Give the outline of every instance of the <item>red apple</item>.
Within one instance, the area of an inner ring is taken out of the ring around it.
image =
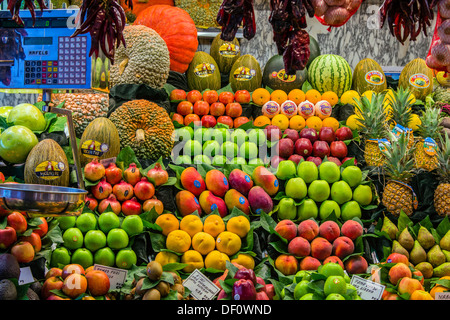
[[[275,155],[271,157],[270,162],[270,163],[273,168],[277,168],[279,163],[280,162],[286,160],[286,159],[281,157],[277,155]]]
[[[332,156],[339,158],[344,158],[346,157],[348,153],[348,149],[346,144],[342,141],[333,141],[330,146],[330,152]]]
[[[280,139],[277,145],[278,149],[278,153],[280,157],[286,159],[290,157],[294,152],[294,143],[291,139],[287,138],[284,138]]]
[[[210,114],[217,117],[223,116],[225,113],[225,106],[223,103],[219,102],[215,102],[210,105]]]
[[[206,128],[211,128],[215,126],[217,122],[216,118],[214,116],[210,115],[204,115],[203,117],[202,115],[201,122],[202,126]]]
[[[274,285],[270,283],[268,284],[266,284],[265,290],[266,288],[266,293],[270,300],[273,300],[274,295],[275,297],[275,292]]]
[[[62,292],[69,297],[74,299],[75,298],[86,292],[87,288],[87,280],[85,276],[85,275],[74,273],[75,274],[71,274],[64,279],[62,288],[61,289]]]
[[[75,273],[85,275],[85,271],[83,267],[81,265],[77,264],[69,264],[65,266],[64,266],[62,270],[62,276],[61,274],[62,279],[64,279],[68,277],[70,275]]]
[[[108,276],[104,271],[98,270],[93,270],[86,273],[86,276],[89,293],[93,296],[99,296],[107,294],[110,288],[110,281]]]
[[[230,117],[235,118],[240,117],[242,114],[242,107],[240,103],[236,102],[233,102],[226,104],[225,114]]]
[[[29,242],[25,241],[21,241],[16,244],[14,244],[11,248],[11,254],[14,255],[19,263],[26,263],[30,262],[34,259],[35,255],[35,251],[33,247]]]
[[[53,290],[61,290],[61,287],[62,289],[64,283],[60,278],[55,276],[51,276],[44,281],[41,291],[41,297],[44,299],[48,299],[51,295],[55,295],[50,291]]]
[[[296,163],[297,166],[303,159],[304,161],[304,157],[300,156],[302,155],[296,154],[291,155],[288,159],[289,160],[290,160]]]
[[[322,159],[319,157],[317,157],[311,156],[307,158],[306,161],[310,161],[316,164],[316,166],[318,166],[322,163]]]
[[[307,157],[311,155],[312,153],[313,146],[311,140],[310,140],[306,138],[299,138],[295,143],[294,147],[294,151],[295,153],[304,157]]]
[[[201,100],[195,102],[193,108],[193,112],[198,115],[201,116],[209,114],[209,103],[205,101]]]
[[[333,128],[329,127],[322,127],[319,132],[319,140],[324,141],[325,141],[329,144],[334,141],[336,140],[335,132],[334,132]]]
[[[219,116],[217,119],[217,123],[220,123],[228,125],[229,128],[233,128],[233,119],[229,116]]]
[[[265,127],[264,131],[266,135],[267,140],[270,141],[276,141],[282,138],[282,132],[281,130],[278,126],[274,125],[269,125]]]
[[[41,238],[37,233],[33,231],[29,236],[24,236],[20,237],[19,241],[26,241],[30,243],[33,247],[36,253],[40,251],[42,246],[42,242]]]
[[[283,135],[286,139],[287,138],[291,139],[294,143],[300,138],[299,133],[297,130],[288,128],[284,130]]]
[[[217,91],[213,90],[206,90],[203,94],[203,100],[206,102],[210,104],[217,102],[219,98]]]
[[[169,98],[172,101],[186,100],[187,96],[185,91],[181,89],[175,89],[171,91]]]
[[[41,238],[47,234],[48,230],[48,225],[47,221],[44,217],[40,217],[37,219],[39,219],[43,222],[37,226],[39,228],[34,230],[32,231],[35,232],[41,237]]]
[[[17,234],[15,229],[11,227],[8,226],[4,229],[0,229],[0,249],[6,249],[10,247],[13,243],[17,241]]]
[[[317,131],[313,128],[305,128],[301,130],[299,136],[300,134],[300,138],[304,138],[308,139],[313,143],[318,140],[318,136]]]
[[[353,139],[353,133],[349,127],[347,127],[343,126],[343,127],[338,128],[335,133],[337,139],[342,141],[349,140]]]
[[[235,92],[234,97],[235,101],[240,103],[243,104],[247,104],[251,101],[251,97],[250,93],[246,90],[239,90]]]
[[[188,92],[186,97],[188,101],[192,103],[193,104],[197,101],[202,100],[203,97],[200,91],[196,90],[192,90]]]
[[[357,165],[357,161],[355,157],[346,157],[343,159],[342,160],[343,165],[346,161],[353,159],[355,167]]]
[[[234,101],[234,96],[232,92],[231,92],[224,91],[219,94],[219,101],[226,105],[229,103],[235,102]]]
[[[331,156],[327,157],[327,159],[328,161],[336,163],[339,167],[340,166],[342,165],[341,161],[337,158],[333,156]]]
[[[7,225],[15,229],[18,234],[22,233],[26,231],[27,227],[27,221],[25,217],[19,212],[15,211],[13,212],[7,216]]]
[[[62,275],[62,270],[61,268],[53,267],[50,270],[49,269],[45,275],[45,279],[48,279],[52,277],[61,277]]]
[[[11,211],[7,209],[0,206],[0,218],[8,216],[11,212]]]

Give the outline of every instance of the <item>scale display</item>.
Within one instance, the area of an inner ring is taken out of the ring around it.
[[[12,21],[10,11],[0,11],[0,89],[6,89],[91,89],[91,59],[89,55],[91,39],[89,33],[70,38],[75,31],[74,22],[78,10],[64,9],[58,10],[36,10],[36,21],[34,27],[29,10],[21,10],[21,16],[25,26],[21,26]]]

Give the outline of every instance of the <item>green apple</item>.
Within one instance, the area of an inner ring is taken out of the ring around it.
[[[14,108],[11,106],[4,106],[0,107],[0,116],[6,118],[4,119],[8,119],[8,118],[10,111]]]
[[[291,160],[283,160],[279,162],[276,173],[277,178],[281,179],[282,180],[287,180],[294,177],[297,171],[296,164]]]
[[[316,219],[318,216],[319,210],[315,201],[311,199],[305,199],[300,206],[298,206],[297,212],[297,216],[298,220],[303,221],[312,218]]]
[[[361,206],[365,206],[370,204],[372,201],[373,196],[371,187],[368,185],[358,185],[353,191],[353,200],[357,201]]]
[[[231,140],[231,134],[230,129],[224,128],[215,128],[217,129],[213,129],[210,139],[216,140],[221,144]]]
[[[194,138],[194,132],[193,128],[189,126],[184,126],[186,127],[183,127],[176,129],[176,141],[185,141],[190,140]]]
[[[38,144],[38,139],[36,135],[28,128],[24,126],[20,125],[15,125],[8,128],[1,133],[0,138],[0,157],[6,161],[10,163],[23,163],[34,146]]]
[[[310,161],[303,161],[299,163],[297,170],[297,175],[300,177],[308,184],[315,180],[318,180],[319,174],[318,168],[316,164]]]
[[[227,160],[227,158],[223,155],[217,155],[213,157],[212,161],[212,165],[217,166],[224,166],[226,164]]]
[[[256,158],[250,159],[248,162],[249,165],[251,165],[264,166],[265,164],[263,160],[258,157]]]
[[[198,141],[202,144],[207,141],[211,140],[211,137],[213,130],[212,128],[201,127],[197,127],[199,128],[195,129],[193,139]]]
[[[192,160],[190,156],[186,155],[179,155],[173,160],[175,164],[192,164]]]
[[[200,155],[196,155],[193,159],[193,164],[210,164],[212,163],[211,160],[208,156],[199,154]]]
[[[221,146],[221,151],[222,155],[224,155],[228,158],[233,158],[237,156],[238,155],[238,151],[239,149],[237,144],[233,142],[229,141],[225,141]]]
[[[321,180],[324,180],[331,184],[335,182],[340,180],[340,168],[336,163],[329,161],[325,161],[320,164],[319,169],[319,176]]]
[[[214,157],[215,155],[220,153],[221,147],[218,141],[214,140],[210,140],[203,143],[203,155],[205,155],[209,157]]]
[[[254,128],[254,129],[249,130],[248,135],[248,140],[255,143],[259,146],[264,145],[266,142],[266,136],[263,129],[258,128]]]
[[[292,198],[296,200],[301,200],[306,197],[308,188],[305,182],[302,178],[298,177],[296,177],[288,180],[285,186],[285,193],[287,196]],[[281,166],[281,161],[280,164]]]
[[[290,198],[282,198],[279,202],[279,207],[278,212],[277,214],[279,219],[282,220],[286,219],[293,220],[296,218],[297,214],[297,210],[295,204],[294,199]]]
[[[248,141],[248,137],[249,138],[245,130],[238,128],[236,130],[235,128],[231,134],[231,141],[235,143],[239,146],[241,146],[244,142]]]
[[[352,190],[348,184],[348,183],[342,180],[333,183],[331,187],[331,199],[335,201],[340,205],[352,199]]]
[[[362,172],[360,168],[356,166],[349,166],[345,168],[344,169],[341,174],[342,178],[342,180],[346,181],[349,185],[349,186],[353,188],[357,186],[361,183],[362,177]]]
[[[15,125],[21,125],[26,127],[33,131],[41,131],[45,130],[46,125],[46,121],[42,112],[36,106],[27,103],[23,103],[15,106],[10,112],[8,116],[8,122],[12,123]]]
[[[245,159],[245,158],[240,157],[236,157],[232,159],[227,162],[229,164],[247,164],[246,160]]]
[[[308,197],[317,202],[321,202],[328,199],[330,194],[330,186],[328,182],[324,180],[316,180],[312,181],[308,188]]]
[[[258,154],[258,148],[256,144],[252,142],[246,141],[240,147],[239,152],[239,156],[244,158],[248,160],[249,159],[253,159],[257,158]]]
[[[354,217],[361,218],[362,215],[361,208],[358,202],[352,200],[345,203],[341,206],[341,217],[344,221],[353,219]]]
[[[319,216],[321,220],[325,220],[334,210],[336,218],[339,218],[341,214],[340,206],[339,205],[336,201],[330,200],[327,200],[323,201],[319,208]]]
[[[200,155],[202,152],[202,145],[200,141],[196,140],[187,140],[184,146],[183,152],[184,150],[184,155],[193,156]]]

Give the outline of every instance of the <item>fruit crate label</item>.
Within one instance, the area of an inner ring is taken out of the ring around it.
[[[370,140],[377,141],[378,141],[378,145],[381,152],[387,151],[386,150],[388,145],[389,146],[390,146],[390,142],[386,139],[372,139]]]
[[[33,277],[32,272],[30,267],[22,267],[24,268],[20,268],[20,273],[18,281],[19,286],[20,285],[24,285],[26,284],[35,282],[34,278]]]
[[[35,171],[36,176],[39,178],[46,180],[51,180],[58,179],[62,174],[66,168],[65,164],[63,162],[51,161],[44,161],[36,166]]]
[[[450,300],[450,292],[436,292],[435,295],[435,300]]]
[[[96,158],[100,157],[109,150],[109,146],[105,143],[101,143],[97,141],[93,140],[86,140],[81,146],[81,153],[88,158]]]
[[[419,73],[412,75],[409,79],[409,83],[413,86],[417,88],[427,88],[430,84],[430,79],[424,74]]]
[[[194,72],[195,75],[201,78],[207,77],[213,74],[215,70],[215,66],[213,64],[207,63],[201,63],[195,67]]]
[[[111,290],[120,289],[123,285],[126,279],[127,275],[127,270],[123,269],[115,268],[97,264],[94,264],[93,270],[100,270],[105,272],[108,276],[110,280],[110,288]]]
[[[222,44],[219,49],[219,54],[223,56],[225,58],[235,58],[240,52],[240,48],[239,46],[232,43],[227,42],[223,44]]]
[[[364,300],[381,300],[381,298],[385,288],[385,286],[375,282],[363,278],[355,275],[353,275],[351,279],[350,284],[354,286],[357,290],[359,296]]]
[[[431,156],[432,156],[436,155],[437,151],[437,144],[434,139],[430,138],[432,137],[428,137],[424,139],[424,149],[425,153]]]
[[[241,66],[235,70],[233,76],[236,80],[241,81],[247,81],[251,80],[255,75],[256,77],[256,70]]]
[[[392,130],[392,134],[393,133],[395,138],[397,139],[399,138],[401,134],[406,133],[408,135],[412,133],[412,129],[410,128],[405,127],[399,124],[396,124]]]
[[[209,279],[196,268],[182,284],[191,291],[189,294],[197,300],[212,300],[215,296],[221,289],[218,287]]]
[[[374,70],[367,72],[365,75],[365,81],[373,85],[381,85],[385,83],[384,77],[382,73],[376,70]]]
[[[286,74],[285,69],[280,69],[282,70],[272,72],[272,77],[274,78],[278,78],[280,81],[290,83],[290,82],[294,82],[296,79],[296,75],[290,75]]]

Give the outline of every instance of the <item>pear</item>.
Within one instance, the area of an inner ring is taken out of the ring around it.
[[[445,250],[450,251],[450,230],[449,230],[440,241],[439,244],[442,250]]]
[[[417,240],[425,250],[429,249],[434,246],[436,242],[433,236],[428,229],[422,226],[421,225],[418,233]]]
[[[442,264],[446,262],[446,258],[439,245],[436,244],[428,251],[427,256],[427,260],[434,266],[432,267],[437,267]]]
[[[447,263],[448,262],[450,262],[450,251],[444,250],[441,251],[444,253],[444,254],[446,258]]]
[[[409,260],[409,254],[408,250],[405,249],[397,240],[393,240],[392,252],[393,252],[405,255]]]
[[[410,260],[414,265],[418,264],[427,260],[427,256],[426,252],[417,240],[415,240],[414,245],[410,253]]]
[[[438,277],[440,278],[446,276],[450,276],[450,262],[446,262],[433,269],[433,275],[434,277]]]
[[[383,225],[381,229],[381,231],[387,232],[386,233],[390,236],[388,237],[392,240],[396,239],[396,236],[398,232],[398,228],[397,227],[388,217],[384,216]]]
[[[422,262],[418,264],[414,266],[414,268],[420,271],[423,275],[425,279],[431,278],[433,275],[433,266],[428,262]]]
[[[398,238],[398,241],[402,246],[404,248],[407,250],[411,250],[413,248],[414,244],[414,239],[410,233],[407,227],[405,227],[401,232]]]

